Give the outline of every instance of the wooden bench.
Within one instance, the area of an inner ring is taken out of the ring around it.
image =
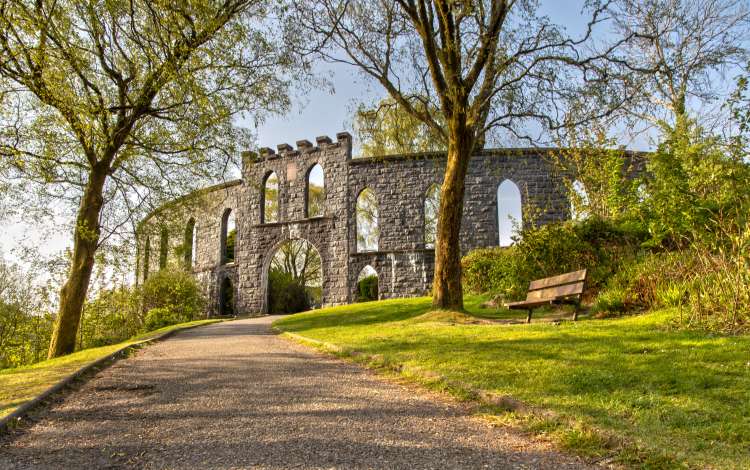
[[[542,306],[570,302],[576,305],[574,313],[573,320],[577,320],[580,305],[580,301],[584,290],[587,271],[585,269],[577,271],[571,272],[551,277],[535,280],[530,283],[525,301],[512,302],[504,304],[508,309],[528,310],[527,323],[530,323],[533,309]]]

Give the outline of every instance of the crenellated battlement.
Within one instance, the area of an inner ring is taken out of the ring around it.
[[[295,142],[296,148],[288,143],[284,142],[277,145],[275,150],[270,147],[260,147],[257,153],[250,151],[242,152],[243,163],[246,167],[251,164],[258,163],[269,160],[273,160],[282,157],[294,157],[309,154],[334,147],[346,147],[351,156],[352,137],[350,133],[346,132],[340,132],[336,134],[336,141],[334,142],[332,138],[326,135],[318,136],[315,139],[315,145],[310,141],[306,139],[302,139]]]

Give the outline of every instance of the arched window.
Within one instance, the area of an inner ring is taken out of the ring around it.
[[[148,278],[150,266],[150,237],[146,237],[144,252],[143,279],[144,281]]]
[[[437,226],[440,202],[441,188],[436,184],[432,184],[428,189],[425,196],[424,207],[424,240],[425,248],[434,248],[437,238]]]
[[[638,202],[643,202],[649,197],[648,190],[648,189],[645,183],[642,183],[637,186],[636,191],[636,195]]]
[[[236,235],[236,226],[234,214],[231,209],[226,209],[223,214],[222,218],[221,227],[220,245],[221,253],[221,264],[233,263],[235,261]]]
[[[190,261],[191,267],[196,265],[198,245],[198,232],[197,225],[193,222],[192,232],[191,255],[191,259]]]
[[[584,185],[580,180],[576,180],[571,184],[572,193],[570,194],[571,212],[571,218],[574,220],[582,220],[588,217],[589,213],[589,199]]]
[[[279,221],[279,179],[275,172],[270,172],[264,180],[261,205],[261,223],[274,223]]]
[[[169,238],[168,230],[166,227],[162,227],[161,231],[160,242],[159,265],[159,269],[166,269],[168,256]]]
[[[377,251],[379,238],[378,213],[378,204],[376,195],[371,189],[366,188],[360,192],[356,202],[356,223],[357,245],[357,251],[362,252]]]
[[[308,173],[307,178],[306,207],[306,217],[310,218],[324,215],[325,193],[324,173],[321,164],[315,164]]]
[[[510,180],[505,179],[498,187],[497,193],[498,229],[500,246],[510,246],[513,242],[513,236],[517,234],[522,228],[522,203],[520,190],[516,184]]]
[[[194,267],[196,246],[196,227],[194,218],[190,218],[187,223],[185,229],[183,247],[184,245],[184,259],[185,265],[188,270]]]
[[[378,300],[379,296],[379,280],[377,272],[372,266],[366,265],[359,273],[357,281],[357,287],[356,300],[362,302],[367,301]]]

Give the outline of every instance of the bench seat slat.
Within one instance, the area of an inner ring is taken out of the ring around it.
[[[544,288],[539,290],[529,291],[526,298],[527,301],[550,300],[558,298],[582,294],[584,289],[584,281],[574,283]]]
[[[531,308],[539,307],[545,305],[549,305],[553,299],[546,299],[548,300],[528,301],[520,301],[507,303],[505,304],[506,308],[513,309],[520,309],[525,310]]]
[[[556,286],[575,283],[585,281],[586,277],[586,269],[571,272],[555,276],[532,281],[529,286],[529,291],[533,291]]]

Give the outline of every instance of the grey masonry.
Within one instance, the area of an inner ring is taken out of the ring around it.
[[[431,287],[434,265],[434,250],[424,245],[424,212],[425,196],[431,186],[442,182],[446,159],[444,152],[352,159],[352,137],[347,133],[338,133],[336,141],[324,136],[317,138],[315,145],[303,139],[294,148],[286,143],[277,146],[278,152],[264,147],[257,155],[249,152],[243,155],[242,178],[202,190],[172,202],[151,214],[140,224],[138,236],[137,278],[139,282],[160,268],[160,248],[164,239],[168,264],[187,266],[202,285],[210,301],[210,314],[220,313],[222,284],[228,279],[234,292],[234,311],[240,313],[261,313],[267,310],[268,271],[273,254],[288,239],[303,239],[313,244],[321,256],[323,305],[338,305],[355,301],[358,277],[367,264],[377,272],[380,298],[424,295]],[[467,175],[461,236],[462,252],[498,245],[498,187],[505,179],[514,182],[519,188],[524,209],[523,224],[541,224],[569,218],[570,204],[562,177],[546,149],[495,149],[478,151],[471,159]],[[370,188],[377,196],[379,237],[377,251],[357,252],[356,200],[364,188]],[[321,216],[309,218],[306,211],[308,175],[315,164],[322,165],[325,181],[325,205]],[[279,179],[278,222],[264,223],[262,218],[264,181],[273,171]],[[224,261],[225,225],[230,212],[236,222],[235,260]],[[193,241],[192,224],[196,227]]]

